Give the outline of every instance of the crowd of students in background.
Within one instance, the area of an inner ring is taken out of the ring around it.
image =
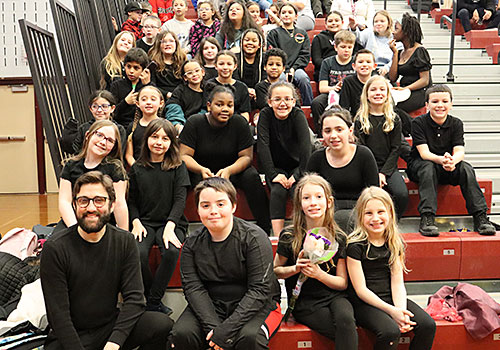
[[[187,221],[183,214],[189,189],[194,187],[198,210],[204,227],[213,239],[226,235],[237,203],[233,186],[242,190],[259,229],[237,220],[233,223],[242,246],[257,244],[251,240],[263,232],[280,237],[273,268],[278,277],[285,278],[288,293],[295,285],[299,271],[312,279],[304,288],[294,313],[296,319],[336,341],[337,349],[358,349],[355,321],[376,333],[378,349],[395,349],[400,332],[415,331],[412,349],[431,349],[435,325],[428,315],[407,298],[403,283],[404,245],[396,225],[408,205],[408,192],[397,162],[400,157],[407,161],[409,178],[419,183],[421,221],[419,231],[426,236],[440,235],[434,221],[437,209],[436,185],[444,183],[460,186],[477,231],[488,236],[496,232],[486,216],[487,206],[471,166],[464,161],[463,123],[449,114],[452,104],[452,91],[445,85],[432,86],[430,57],[422,43],[423,35],[417,19],[405,13],[401,21],[394,21],[386,10],[375,11],[371,0],[322,2],[305,0],[281,3],[228,1],[225,5],[203,0],[193,3],[199,16],[195,23],[185,18],[188,7],[186,0],[150,1],[150,7],[131,1],[126,7],[127,19],[101,64],[101,89],[90,97],[89,107],[95,119],[80,126],[70,152],[77,154],[65,164],[60,183],[59,206],[62,219],[58,229],[76,224],[72,188],[79,176],[95,169],[111,177],[116,197],[113,216],[118,227],[132,232],[138,241],[148,311],[172,312],[161,302],[187,233]],[[231,339],[239,339],[240,349],[247,349],[248,333],[258,348],[266,348],[268,339],[255,335],[276,304],[270,298],[260,312],[250,300],[242,299],[247,290],[234,282],[230,301],[218,297],[218,286],[232,279],[231,273],[241,274],[239,264],[232,270],[194,254],[194,248],[205,247],[209,258],[219,250],[202,235],[196,235],[183,250],[186,296],[190,304],[171,334],[178,348],[203,348],[206,340],[214,349],[231,348]],[[327,226],[330,240],[339,242],[338,254],[327,264],[315,265],[301,255],[304,233],[317,226]],[[160,246],[162,260],[154,278],[149,270],[148,255],[154,243]],[[326,13],[325,30],[315,36],[311,45],[307,31],[313,29],[316,15]],[[315,99],[306,69],[312,58],[319,94]],[[221,214],[225,226],[219,227],[202,212],[208,208]],[[292,226],[285,227],[287,198],[293,198]],[[311,105],[314,125],[311,130],[301,106]],[[271,295],[270,286],[251,286],[253,293]],[[426,106],[428,111],[412,121],[408,113]],[[209,284],[210,296],[200,294],[200,279]],[[257,327],[247,329],[237,322],[249,322],[255,315]],[[348,270],[351,281],[351,303],[347,300]],[[194,299],[212,300],[216,310]],[[269,199],[258,172],[264,173]],[[248,261],[257,272],[265,266]],[[215,269],[225,270],[224,275],[214,276]],[[411,148],[404,136],[413,136]],[[228,260],[241,262],[237,254]]]

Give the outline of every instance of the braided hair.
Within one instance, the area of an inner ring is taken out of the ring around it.
[[[404,34],[408,40],[411,48],[416,44],[414,43],[422,44],[423,35],[421,27],[416,17],[412,16],[408,13],[404,13],[402,19],[401,25],[401,29]]]

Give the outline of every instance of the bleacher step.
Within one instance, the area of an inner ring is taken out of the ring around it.
[[[454,65],[453,69],[454,83],[495,83],[499,81],[500,73],[500,65]],[[446,77],[450,67],[446,64],[442,65],[438,64],[434,64],[432,68],[432,78],[434,83],[446,83],[447,81]]]

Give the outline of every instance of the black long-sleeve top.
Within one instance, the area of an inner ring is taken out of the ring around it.
[[[301,109],[294,107],[287,118],[283,120],[277,118],[274,114],[273,108],[266,107],[261,110],[257,127],[257,148],[259,159],[265,174],[272,180],[280,173],[280,169],[291,172],[297,181],[305,169],[308,160],[312,150],[310,131],[304,113]]]
[[[294,70],[303,69],[308,65],[310,58],[310,41],[307,32],[300,28],[294,27],[292,34],[282,27],[278,27],[269,32],[267,38],[268,48],[279,48],[283,50],[287,53],[286,69],[294,68]]]
[[[134,122],[133,121],[136,109],[136,104],[129,105],[125,100],[127,96],[133,89],[132,83],[127,77],[120,79],[116,80],[112,83],[110,91],[115,97],[118,102],[115,109],[114,114],[114,120],[121,125],[126,129],[130,123]],[[135,92],[138,92],[145,85],[139,80],[135,88]]]
[[[339,103],[341,107],[350,111],[351,115],[355,116],[359,108],[360,104],[360,98],[364,85],[359,79],[356,73],[352,75],[348,76],[343,80],[342,88],[340,94],[340,99]]]
[[[264,231],[255,225],[238,218],[234,217],[232,231],[224,241],[218,242],[213,242],[209,231],[204,227],[189,236],[184,243],[181,256],[181,273],[183,289],[190,308],[196,316],[206,334],[214,329],[212,340],[224,349],[233,347],[235,337],[244,324],[260,311],[265,309],[274,310],[279,299],[279,288],[273,270],[273,255],[270,242]]]
[[[378,172],[390,177],[397,169],[397,163],[399,156],[401,145],[402,125],[399,116],[395,115],[394,125],[393,129],[387,133],[383,131],[385,119],[383,115],[377,116],[369,115],[369,119],[371,126],[369,134],[366,134],[361,128],[361,122],[357,119],[354,124],[354,133],[358,139],[359,143],[368,147],[372,152],[375,158],[378,168]]]
[[[166,64],[166,67],[161,71],[154,69],[151,72],[151,82],[161,91],[166,101],[166,96],[168,92],[173,92],[176,87],[183,84],[183,79],[175,77],[173,65]]]
[[[312,171],[317,173],[326,179],[331,185],[335,195],[336,205],[341,201],[347,201],[349,204],[354,205],[362,191],[366,187],[379,185],[379,180],[376,162],[372,153],[366,146],[358,145],[351,161],[344,166],[335,168],[330,165],[327,159],[325,149],[316,151],[311,157],[307,165],[307,171]]]
[[[331,32],[327,30],[323,30],[313,38],[311,46],[311,57],[314,67],[314,75],[315,81],[318,81],[321,65],[324,59],[336,55],[337,53],[334,47],[334,37],[336,33]]]
[[[192,115],[200,113],[202,109],[205,110],[207,105],[203,105],[203,92],[194,91],[186,84],[182,84],[177,86],[173,92],[171,97],[167,100],[166,105],[174,104],[178,104],[181,108],[184,114],[184,118],[187,120]]]
[[[167,221],[172,221],[178,226],[187,228],[187,221],[183,214],[186,202],[187,193],[187,189],[190,185],[189,176],[184,161],[179,167],[167,170],[161,170],[161,163],[151,163],[153,167],[147,167],[136,162],[131,168],[129,175],[129,182],[130,184],[128,202],[130,221],[139,218],[143,224],[154,226],[166,225]]]
[[[53,332],[64,349],[84,350],[77,333],[98,328],[116,320],[109,341],[122,346],[144,310],[145,306],[138,248],[132,234],[108,224],[104,235],[98,243],[91,243],[83,239],[77,231],[77,225],[72,226],[49,238],[44,245],[41,260],[41,281],[49,323]],[[122,309],[117,308],[118,295],[120,292],[123,298]]]

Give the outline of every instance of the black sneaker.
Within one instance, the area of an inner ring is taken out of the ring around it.
[[[437,226],[435,226],[434,219],[435,219],[435,215],[431,213],[423,213],[421,216],[419,231],[423,236],[431,237],[435,237],[439,236],[439,232]]]
[[[473,219],[474,223],[474,231],[476,231],[481,235],[495,235],[496,233],[495,227],[491,224],[485,212],[480,214],[474,215]]]
[[[172,314],[173,312],[173,310],[161,302],[158,304],[153,304],[147,303],[146,307],[146,311],[150,311],[161,312],[167,315],[168,316]]]

